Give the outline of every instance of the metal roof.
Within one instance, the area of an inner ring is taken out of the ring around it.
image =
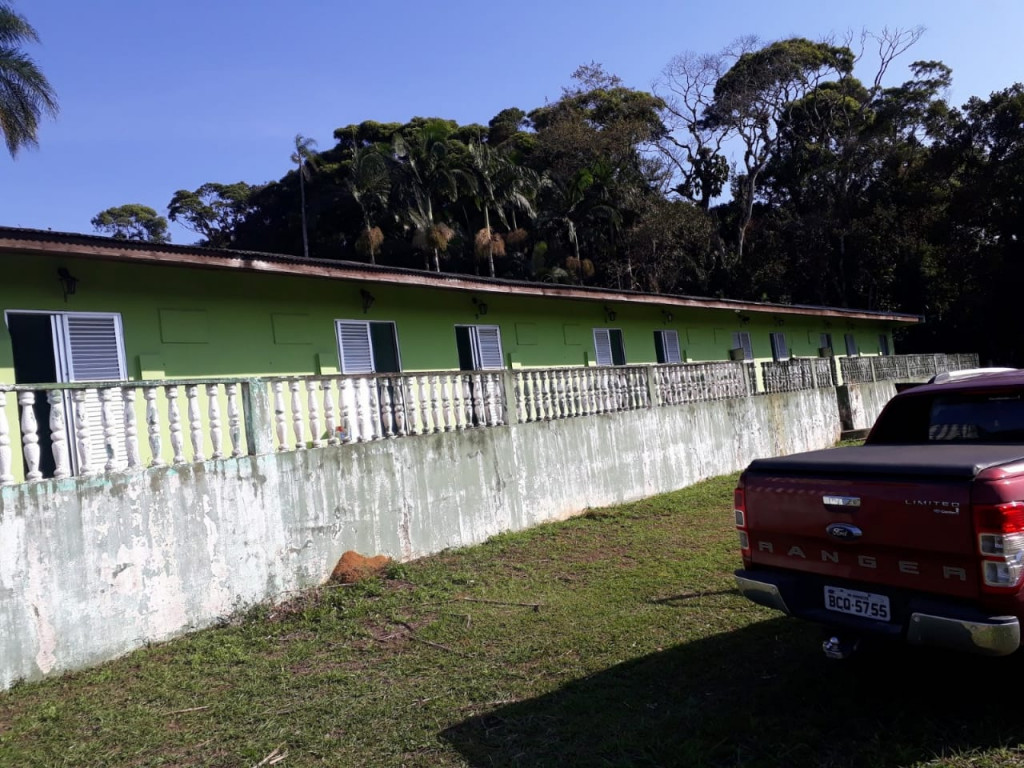
[[[484,293],[515,293],[520,295],[673,307],[688,307],[766,313],[863,319],[913,324],[923,322],[922,316],[902,313],[807,305],[794,305],[669,294],[654,294],[634,291],[472,276],[453,273],[441,273],[339,260],[308,259],[282,254],[129,241],[100,236],[21,228],[0,227],[0,255],[29,253],[102,260],[316,277],[366,283],[408,285]]]

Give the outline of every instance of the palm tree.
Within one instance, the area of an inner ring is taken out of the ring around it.
[[[484,247],[489,264],[490,276],[495,277],[494,249],[499,243],[500,236],[492,233],[490,212],[493,208],[505,230],[510,228],[509,214],[511,214],[511,229],[517,230],[516,211],[523,211],[530,219],[537,218],[531,199],[539,190],[543,184],[541,177],[531,169],[518,164],[505,152],[478,142],[468,144],[468,176],[472,183],[467,187],[476,205],[483,213],[485,226],[477,238]]]
[[[305,137],[300,134],[295,135],[295,151],[291,156],[291,161],[297,164],[300,190],[303,248],[303,253],[305,258],[309,257],[305,193],[304,187],[305,181],[309,176],[315,161],[315,154],[314,149],[317,143],[314,139]]]
[[[39,38],[34,28],[7,3],[0,3],[0,128],[10,155],[14,158],[21,147],[36,147],[39,120],[42,115],[56,116],[58,109],[55,93],[47,80],[29,56],[19,50],[19,46],[27,42],[38,42]]]
[[[374,148],[364,149],[355,146],[352,153],[352,163],[349,176],[346,182],[349,192],[361,210],[363,217],[363,229],[360,235],[360,240],[364,241],[371,263],[375,264],[376,251],[382,238],[380,229],[374,225],[373,212],[386,207],[391,188],[391,178],[387,162],[384,156]]]
[[[433,270],[440,272],[440,252],[445,251],[454,233],[446,223],[438,220],[445,203],[457,199],[460,186],[466,186],[468,179],[464,170],[454,166],[449,145],[450,127],[442,120],[428,120],[420,129],[405,137],[398,133],[393,136],[393,151],[402,171],[403,196],[406,216],[418,233],[416,240],[426,250],[433,250]]]

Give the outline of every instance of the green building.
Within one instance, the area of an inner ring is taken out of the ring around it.
[[[828,355],[891,355],[893,329],[921,321],[917,315],[650,294],[557,284],[532,283],[390,268],[349,262],[316,261],[280,255],[131,242],[83,235],[0,227],[0,302],[7,330],[0,338],[0,384],[196,378],[672,363],[742,359],[762,361]]]

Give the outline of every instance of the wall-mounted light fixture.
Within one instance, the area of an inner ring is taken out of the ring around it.
[[[615,311],[606,305],[604,307],[605,318],[607,322],[613,322],[616,320],[617,314]]]
[[[474,296],[471,300],[475,307],[477,313],[477,317],[483,316],[488,313],[488,306],[485,302],[481,301]]]
[[[672,322],[674,320],[674,316],[672,312],[668,310],[662,310],[663,323],[667,324]]]
[[[375,297],[368,291],[362,288],[360,291],[363,313],[366,315],[375,302]]]
[[[738,321],[742,325],[747,325],[750,321],[750,317],[741,313],[737,310],[736,312]]]
[[[785,321],[785,319],[780,317],[775,317],[773,318],[775,326],[780,326],[784,325]]]
[[[74,295],[77,289],[78,279],[70,274],[70,273],[64,266],[57,269],[58,278],[62,286],[64,300],[66,304],[69,295]]]

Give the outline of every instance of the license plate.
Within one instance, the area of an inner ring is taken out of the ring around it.
[[[888,596],[840,588],[832,586],[824,586],[825,606],[828,610],[883,621],[890,621],[890,605]]]

